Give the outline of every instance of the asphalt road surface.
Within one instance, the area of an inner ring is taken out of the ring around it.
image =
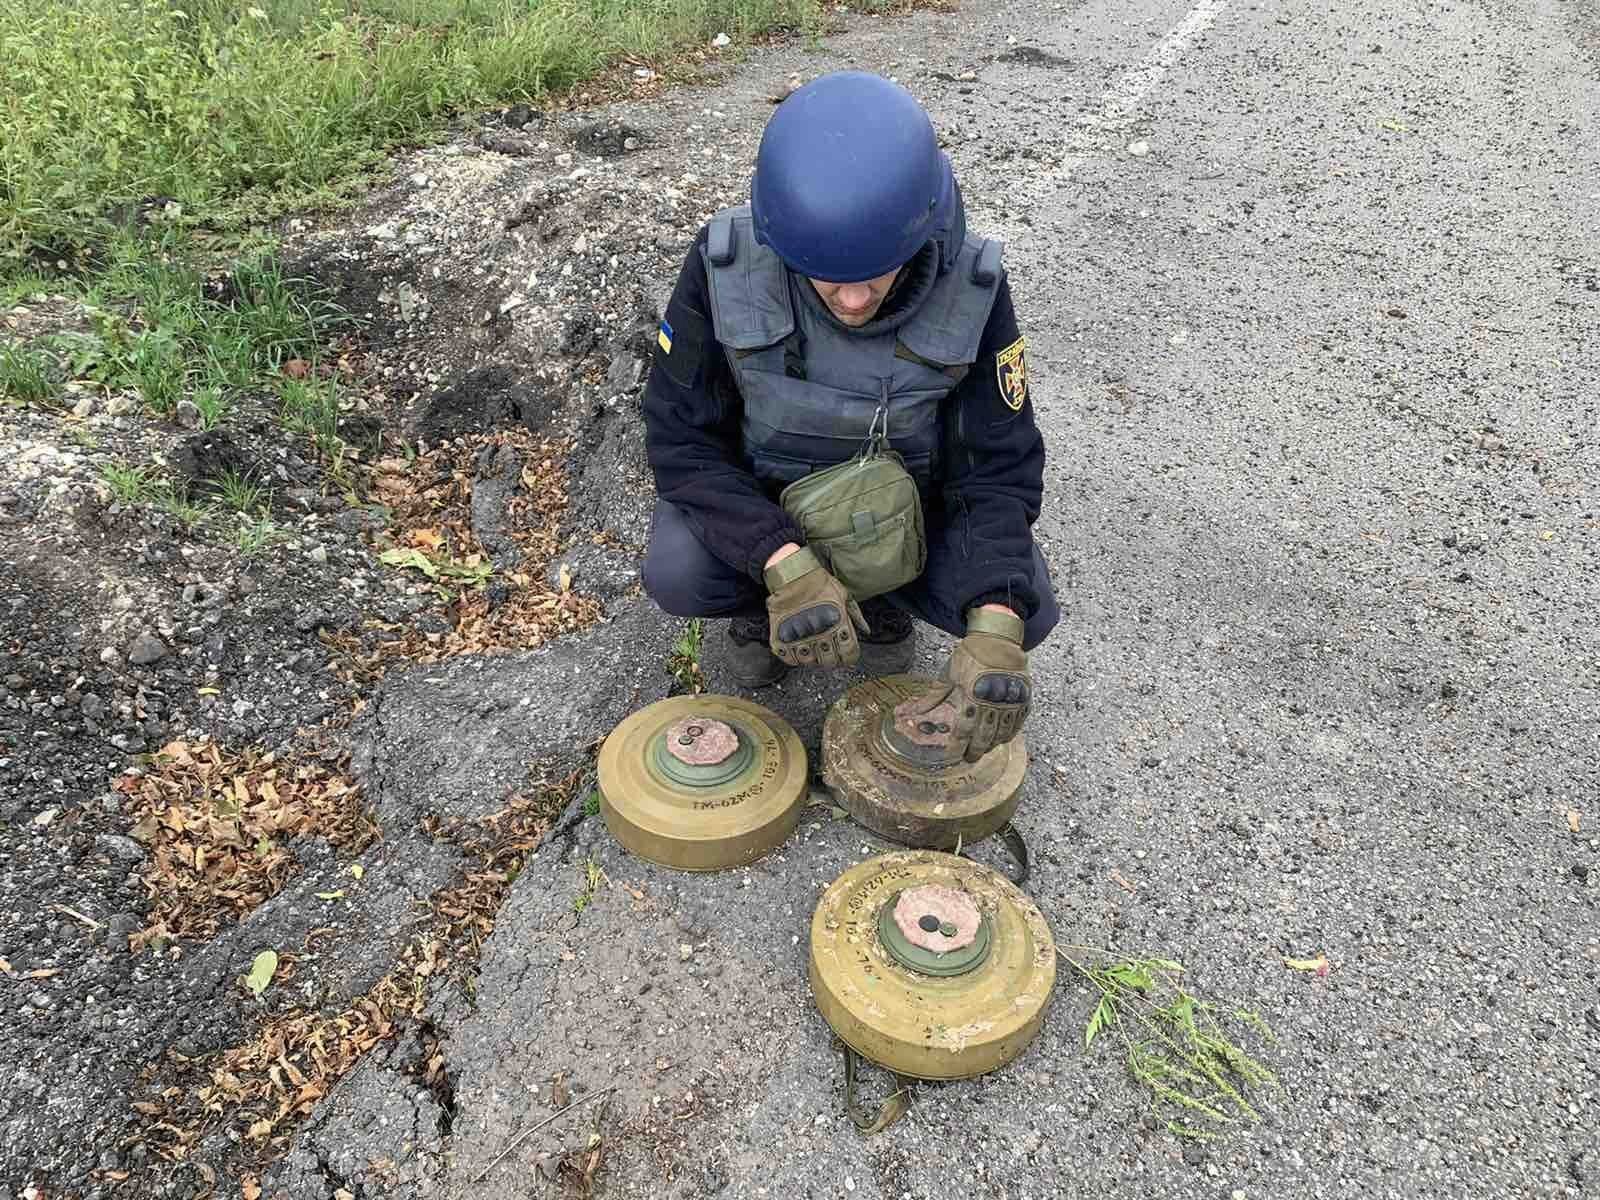
[[[619,1022],[654,1027],[717,1102],[698,1107],[671,1186],[638,1147],[615,1151],[616,1194],[879,1197],[1600,1195],[1600,697],[1597,305],[1600,301],[1600,17],[1593,6],[1533,0],[1412,4],[1120,2],[976,4],[751,64],[743,81],[857,63],[896,73],[925,100],[957,163],[975,227],[1004,236],[1048,458],[1046,507],[1037,527],[1064,607],[1063,625],[1032,658],[1039,702],[1027,730],[1034,761],[1019,822],[1041,857],[1031,889],[1060,941],[1178,958],[1201,994],[1255,1006],[1279,1035],[1263,1052],[1282,1080],[1260,1123],[1198,1147],[1145,1127],[1141,1097],[1107,1042],[1083,1050],[1090,995],[1065,974],[1042,1036],[1017,1063],[984,1079],[922,1088],[912,1115],[876,1139],[860,1140],[838,1108],[839,1070],[804,986],[806,922],[822,886],[869,843],[826,823],[741,880],[676,878],[629,862],[592,830],[578,858],[551,849],[515,893],[485,960],[480,1013],[450,1040],[457,1068],[456,1195],[519,1196],[537,1144],[469,1183],[532,1116],[528,1078],[560,1069],[589,1087],[637,1080],[650,1040],[605,1032]],[[582,852],[665,904],[657,926],[610,891],[572,920]],[[762,696],[814,737],[823,695],[792,682]],[[674,929],[703,944],[681,975]],[[1326,975],[1285,965],[1324,955]],[[936,670],[945,644],[932,640],[921,663]]]

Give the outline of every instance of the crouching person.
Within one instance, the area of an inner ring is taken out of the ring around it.
[[[841,70],[804,86],[780,104],[760,141],[749,204],[718,213],[698,232],[666,309],[644,399],[648,453],[659,495],[642,577],[648,594],[670,615],[730,618],[723,645],[730,674],[746,688],[774,683],[792,668],[862,665],[876,675],[905,670],[913,656],[915,618],[961,638],[944,673],[963,701],[965,757],[973,760],[1020,729],[1031,697],[1026,657],[1059,620],[1047,569],[1031,535],[1042,500],[1043,446],[1030,403],[1024,351],[997,242],[967,236],[959,188],[926,114],[906,90],[875,75]]]

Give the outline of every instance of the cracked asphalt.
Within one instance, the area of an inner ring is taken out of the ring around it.
[[[533,1091],[554,1073],[633,1098],[638,1124],[612,1144],[610,1195],[905,1196],[1566,1196],[1600,1194],[1600,786],[1597,370],[1597,24],[1594,11],[1550,3],[974,3],[751,64],[759,79],[850,64],[895,73],[925,100],[956,161],[976,228],[1004,235],[1050,464],[1039,532],[1064,605],[1064,623],[1032,660],[1041,700],[1027,731],[1035,759],[1018,821],[1041,859],[1030,887],[1061,942],[1172,955],[1200,993],[1256,1006],[1279,1034],[1265,1055],[1283,1081],[1259,1124],[1196,1148],[1142,1125],[1143,1105],[1114,1055],[1082,1049],[1089,995],[1065,973],[1042,1035],[1014,1065],[980,1080],[921,1087],[910,1117],[875,1139],[861,1140],[841,1112],[839,1068],[804,981],[806,919],[826,881],[875,843],[839,823],[813,822],[774,861],[726,878],[677,877],[630,861],[589,821],[587,854],[649,900],[606,888],[574,915],[581,856],[549,847],[520,882],[487,955],[479,1013],[454,1034],[457,1160],[479,1166],[547,1107]],[[458,1173],[453,1195],[518,1196],[539,1156],[581,1142],[581,1130],[529,1141],[476,1185]],[[761,695],[814,742],[824,701],[841,687],[797,682]],[[652,1026],[670,1066],[653,1102],[640,1073],[655,1041],[617,1034],[637,1006],[679,1013]],[[643,1132],[679,1090],[708,1098],[670,1135]],[[707,929],[699,979],[669,952],[682,930]],[[1325,977],[1284,966],[1321,953],[1332,963]],[[933,636],[921,652],[930,671],[947,643]]]

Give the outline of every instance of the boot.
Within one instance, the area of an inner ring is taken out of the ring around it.
[[[729,674],[743,687],[754,689],[768,686],[781,680],[787,673],[788,667],[770,651],[770,623],[764,615],[758,618],[737,617],[730,620],[725,633],[724,657]]]
[[[911,616],[881,597],[875,597],[862,604],[862,615],[871,627],[871,633],[860,635],[861,649],[861,669],[871,676],[878,677],[902,673],[908,670],[915,655],[916,643],[914,623]]]

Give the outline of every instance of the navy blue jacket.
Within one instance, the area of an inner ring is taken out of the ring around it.
[[[941,413],[944,445],[942,473],[925,511],[931,564],[936,556],[955,579],[951,601],[959,612],[989,601],[1007,604],[1026,620],[1037,610],[1044,581],[1035,579],[1031,526],[1039,515],[1043,486],[1044,445],[1034,420],[1030,386],[1018,411],[1004,402],[995,356],[1020,338],[1007,280],[1003,275],[975,363],[946,399]],[[804,543],[804,534],[751,471],[741,449],[741,403],[732,372],[711,327],[708,280],[701,252],[708,232],[702,227],[684,263],[665,315],[672,332],[672,354],[656,351],[643,399],[648,454],[659,497],[680,507],[696,536],[715,556],[761,583],[766,558],[786,542]]]

